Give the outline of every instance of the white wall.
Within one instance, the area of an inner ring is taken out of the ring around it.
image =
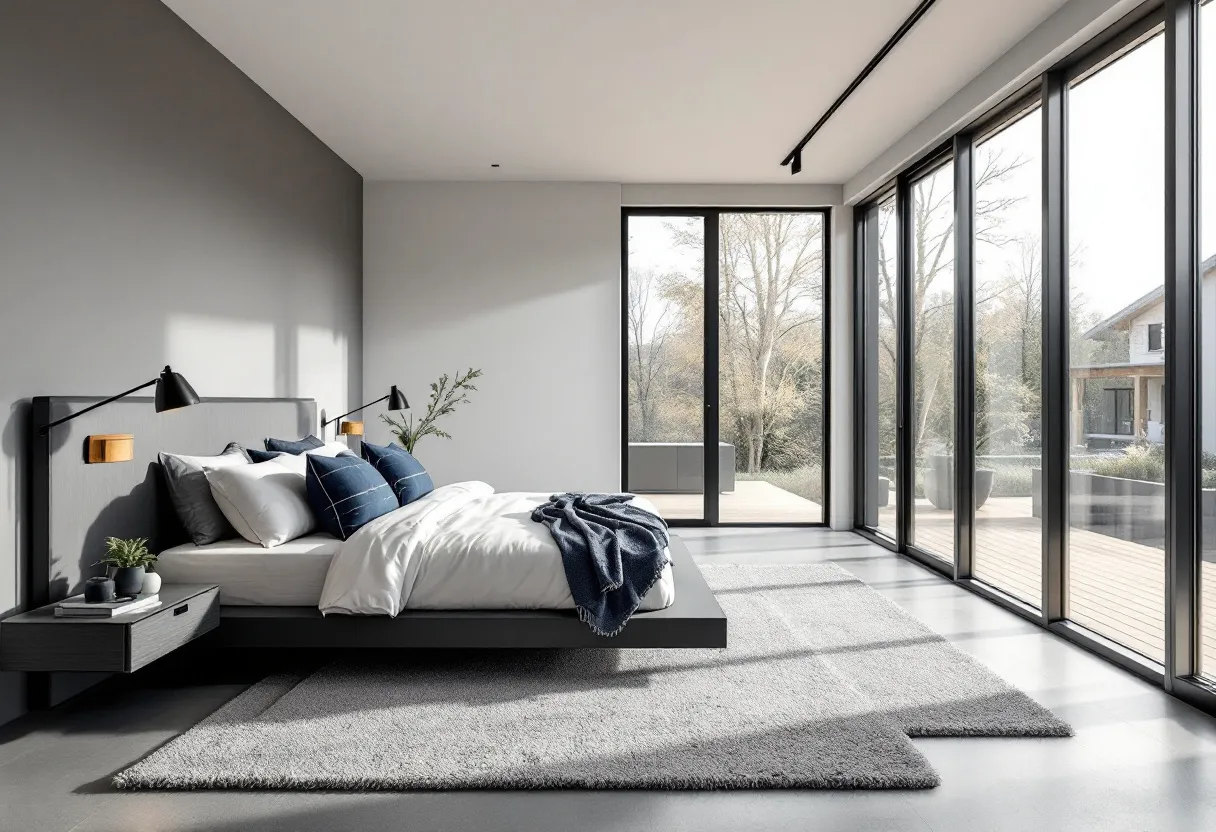
[[[834,528],[852,528],[852,318],[851,209],[839,205],[840,187],[819,185],[623,185],[535,183],[421,183],[367,182],[364,193],[364,390],[371,399],[397,382],[418,411],[424,407],[429,383],[440,374],[475,366],[486,371],[472,402],[446,421],[454,440],[425,438],[417,453],[440,483],[479,478],[501,489],[568,489],[611,490],[620,489],[621,331],[620,208],[626,206],[832,207],[831,299],[830,522]],[[368,441],[382,443],[391,436],[374,409],[365,415]]]
[[[1129,332],[1129,350],[1130,360],[1132,364],[1149,363],[1165,363],[1165,350],[1149,351],[1149,345],[1148,328],[1150,324],[1164,324],[1166,320],[1165,315],[1165,305],[1163,301],[1137,316],[1131,321]]]
[[[839,185],[801,184],[783,185],[759,184],[624,184],[621,189],[622,204],[631,207],[657,206],[730,207],[821,207],[841,204],[843,188]]]
[[[857,431],[854,410],[854,321],[853,314],[855,294],[853,264],[853,211],[851,207],[838,205],[832,208],[831,240],[830,329],[829,335],[831,351],[829,433],[830,458],[829,465],[829,524],[835,530],[851,530],[854,526],[854,437]]]
[[[379,183],[366,183],[364,194],[364,390],[370,399],[397,382],[419,412],[423,409],[431,380],[473,365],[486,373],[470,403],[444,421],[452,441],[427,437],[416,452],[439,483],[481,478],[501,490],[615,490],[620,487],[621,391],[620,186],[599,184],[497,183]],[[383,443],[391,436],[371,410],[365,414],[368,441]]]

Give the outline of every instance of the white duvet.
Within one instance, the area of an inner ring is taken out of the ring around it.
[[[406,609],[574,609],[564,572],[560,552],[545,525],[530,520],[532,509],[548,500],[549,493],[495,492],[487,483],[472,481],[439,487],[424,497],[368,523],[346,541],[331,562],[318,606],[322,613],[396,615]],[[662,609],[675,600],[670,564],[641,603],[641,610]],[[658,514],[654,506],[643,498],[634,498],[635,505]]]

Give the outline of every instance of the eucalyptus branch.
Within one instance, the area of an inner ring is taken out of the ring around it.
[[[437,381],[430,384],[430,392],[426,413],[416,423],[412,412],[408,417],[396,418],[388,414],[382,414],[380,418],[388,425],[400,443],[412,454],[420,438],[430,435],[451,440],[451,435],[435,425],[439,418],[452,413],[458,405],[468,401],[468,393],[479,389],[472,383],[483,374],[481,370],[470,368],[465,372],[456,374],[454,379],[445,373]]]

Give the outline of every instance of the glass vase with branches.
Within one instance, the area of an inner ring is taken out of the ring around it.
[[[453,412],[456,407],[469,400],[468,393],[478,390],[473,382],[483,374],[480,369],[470,368],[463,373],[457,373],[454,378],[445,373],[437,381],[430,384],[430,392],[426,414],[416,421],[412,413],[405,417],[397,418],[383,413],[380,418],[386,423],[400,444],[412,455],[419,440],[428,435],[451,439],[451,435],[435,424],[440,418]]]

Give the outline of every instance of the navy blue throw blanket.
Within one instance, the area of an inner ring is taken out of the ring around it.
[[[546,525],[561,552],[565,574],[580,618],[599,636],[614,636],[622,630],[669,561],[666,552],[669,540],[666,522],[654,514],[629,504],[633,494],[602,494],[566,493],[551,496],[549,501],[534,509],[531,519]]]

